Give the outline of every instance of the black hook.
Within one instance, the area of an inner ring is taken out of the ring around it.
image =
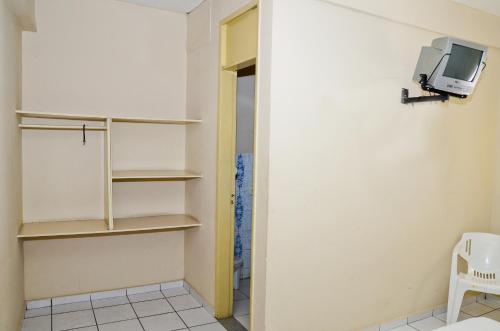
[[[86,143],[86,126],[87,125],[83,124],[83,145],[87,144]]]

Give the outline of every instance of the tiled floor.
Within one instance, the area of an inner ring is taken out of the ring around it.
[[[163,331],[180,330],[203,331],[227,331],[224,327],[211,315],[183,288],[177,288],[161,291],[132,294],[131,295],[97,300],[57,305],[51,307],[26,310],[22,331],[64,331],[68,330],[81,331]]]
[[[500,300],[492,300],[478,299],[478,302],[462,306],[460,315],[459,316],[459,320],[463,320],[469,318],[481,316],[500,321]],[[445,312],[438,315],[425,318],[414,322],[404,326],[398,327],[394,329],[390,329],[390,331],[413,331],[417,330],[422,331],[431,331],[446,325],[446,312]]]
[[[246,328],[249,329],[249,308],[250,286],[250,279],[244,279],[240,281],[240,286],[239,290],[234,290],[233,299],[234,297],[233,308],[233,315],[236,320]]]

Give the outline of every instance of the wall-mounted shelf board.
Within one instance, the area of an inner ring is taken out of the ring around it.
[[[108,117],[99,115],[81,115],[75,114],[53,113],[41,112],[27,111],[17,110],[16,113],[22,117],[27,118],[55,119],[64,120],[96,121],[106,122],[109,117],[112,121],[112,122],[123,123],[141,123],[160,124],[164,124],[185,125],[190,124],[201,123],[201,120],[193,119],[174,119],[152,118],[119,117],[114,117],[112,116]]]
[[[188,171],[182,170],[115,170],[112,174],[113,181],[140,181],[163,180],[169,181],[180,180],[187,180],[201,178],[202,176],[198,174]]]
[[[94,115],[82,115],[74,114],[52,113],[41,112],[23,111],[19,110],[15,112],[22,117],[31,118],[53,119],[68,120],[94,121],[98,121],[105,122],[108,118],[104,116]]]
[[[90,235],[103,234],[108,232],[107,226],[103,220],[73,220],[71,221],[45,221],[33,223],[23,223],[18,234],[18,238],[30,238],[34,239],[39,238],[62,237],[73,236],[86,236]]]
[[[112,117],[112,121],[114,122],[121,123],[131,123],[154,124],[164,124],[185,125],[190,124],[201,123],[201,120],[191,119],[171,119],[139,118],[117,117]]]
[[[146,232],[168,230],[181,230],[201,226],[199,221],[188,215],[179,214],[175,215],[166,215],[142,217],[124,218],[114,218],[114,229],[112,232],[116,233],[139,232]]]
[[[54,125],[50,125],[28,124],[19,124],[19,128],[23,129],[36,130],[75,130],[82,131],[83,127],[81,126],[72,126]],[[106,127],[92,126],[86,126],[85,129],[87,131],[106,131],[107,129]]]
[[[32,223],[23,223],[17,237],[23,239],[40,239],[70,237],[80,237],[100,235],[126,234],[130,233],[167,231],[182,230],[201,226],[200,222],[190,216],[181,214],[179,215],[166,215],[142,217],[124,218],[114,219],[114,229],[109,231],[104,220],[85,220],[63,221],[48,221]]]

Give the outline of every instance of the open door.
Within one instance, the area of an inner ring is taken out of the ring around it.
[[[253,3],[221,22],[220,33],[221,38],[220,47],[219,105],[218,114],[218,131],[216,209],[216,257],[215,314],[217,318],[224,318],[232,316],[233,310],[233,291],[234,251],[235,189],[236,163],[236,111],[237,77],[239,71],[256,65],[257,57],[258,23],[257,3]]]

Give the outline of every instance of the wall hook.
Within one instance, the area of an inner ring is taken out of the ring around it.
[[[83,136],[83,145],[86,145],[86,126],[87,125],[83,124],[83,130],[82,128]]]

